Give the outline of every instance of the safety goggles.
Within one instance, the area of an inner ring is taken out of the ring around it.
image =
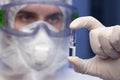
[[[64,3],[60,2],[43,2],[36,0],[34,1],[25,1],[15,2],[1,6],[0,15],[0,29],[7,33],[11,35],[13,35],[21,37],[32,36],[36,34],[37,34],[41,27],[42,26],[33,26],[32,29],[27,26],[29,26],[36,23],[40,21],[44,23],[40,23],[43,25],[50,36],[57,37],[64,36],[68,36],[70,33],[69,25],[72,20],[77,17],[76,10],[74,7]],[[25,28],[26,26],[28,30],[32,30],[31,31],[21,30],[21,28]]]

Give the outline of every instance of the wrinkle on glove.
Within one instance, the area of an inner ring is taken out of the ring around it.
[[[105,80],[120,80],[120,57],[119,59],[120,53],[120,46],[118,45],[120,40],[120,25],[119,28],[117,24],[117,26],[107,27],[104,26],[104,25],[94,18],[90,16],[86,16],[88,17],[82,17],[78,18],[71,23],[70,26],[71,29],[77,29],[86,28],[91,31],[90,32],[89,34],[90,36],[90,44],[93,51],[96,55],[96,56],[90,59],[81,59],[77,57],[68,57],[69,62],[71,63],[75,70],[75,71],[80,73],[87,74],[100,77],[101,78]]]

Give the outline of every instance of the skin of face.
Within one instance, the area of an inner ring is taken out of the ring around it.
[[[38,5],[33,4],[29,5],[20,10],[16,15],[14,23],[14,29],[17,30],[18,30],[24,26],[26,26],[37,21],[45,21],[52,25],[54,27],[59,31],[61,31],[63,23],[63,16],[61,11],[59,7],[52,5]]]

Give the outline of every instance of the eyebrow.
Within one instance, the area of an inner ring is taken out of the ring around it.
[[[20,14],[22,13],[25,14],[23,13],[28,14],[35,15],[35,13],[34,12],[21,10],[22,11],[20,11],[16,14]]]
[[[56,12],[49,14],[47,17],[60,15],[61,16],[62,16],[64,15],[60,12]]]
[[[31,15],[35,15],[37,14],[31,11],[22,10],[17,13],[18,14],[27,14]],[[58,16],[59,14],[62,18],[63,16],[62,12],[55,12],[53,13],[48,14],[46,18],[53,16]]]

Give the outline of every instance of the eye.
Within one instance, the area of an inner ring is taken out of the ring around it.
[[[61,22],[62,20],[63,19],[61,14],[57,13],[49,15],[46,19],[47,22],[53,25],[55,25]]]
[[[16,15],[16,21],[18,21],[20,23],[25,24],[29,24],[36,21],[37,19],[37,15],[36,14],[31,12],[22,11],[20,12]]]

